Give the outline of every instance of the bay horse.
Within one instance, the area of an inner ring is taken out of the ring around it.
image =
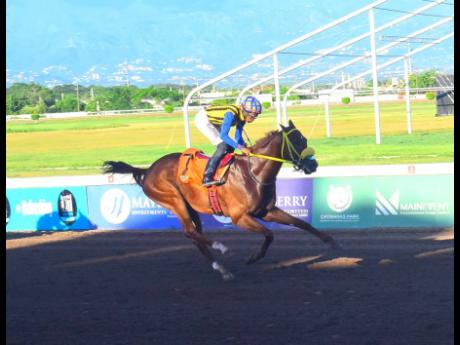
[[[314,157],[304,157],[303,153],[308,147],[307,140],[290,120],[289,125],[270,132],[250,147],[251,156],[236,155],[232,166],[228,171],[226,183],[216,188],[223,215],[230,217],[233,224],[247,230],[262,234],[265,238],[260,250],[251,256],[247,262],[249,265],[264,257],[274,237],[272,232],[259,222],[258,219],[293,226],[306,231],[316,236],[333,247],[337,246],[335,240],[327,234],[321,232],[309,224],[285,212],[276,206],[276,178],[284,160],[293,163],[294,168],[308,174],[315,172],[318,164]],[[123,162],[107,161],[103,164],[103,173],[132,174],[136,182],[147,196],[158,204],[172,211],[180,221],[186,236],[192,240],[201,252],[212,263],[212,268],[220,272],[224,280],[229,280],[234,277],[222,264],[217,261],[209,248],[217,250],[224,254],[229,250],[224,244],[211,240],[203,234],[199,213],[210,214],[214,213],[209,204],[207,189],[199,185],[180,183],[177,177],[178,164],[181,153],[171,153],[160,158],[145,169],[134,167]],[[265,159],[273,156],[275,160]]]

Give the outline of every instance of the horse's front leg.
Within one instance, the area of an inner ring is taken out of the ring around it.
[[[301,220],[278,208],[275,207],[269,211],[262,219],[269,222],[274,222],[286,225],[292,225],[303,230],[307,231],[321,239],[324,243],[328,243],[333,248],[340,248],[339,244],[329,235],[321,232],[308,223]]]
[[[255,232],[263,234],[265,236],[265,240],[262,245],[259,251],[251,256],[247,262],[247,264],[251,264],[259,260],[265,256],[266,252],[273,240],[273,233],[268,229],[261,224],[254,218],[248,214],[244,214],[236,220],[234,220],[234,224],[244,229]]]

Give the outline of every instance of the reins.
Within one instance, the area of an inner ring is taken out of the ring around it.
[[[298,129],[294,128],[295,129],[291,129],[288,133],[284,132],[282,132],[283,138],[281,149],[281,155],[283,158],[284,148],[287,147],[289,154],[291,158],[294,158],[294,153],[298,158],[302,158],[302,154],[297,151],[292,143],[289,138],[289,135],[294,131],[298,131]],[[289,160],[282,158],[264,155],[260,154],[251,153],[250,152],[249,157],[254,157],[269,160],[275,161],[283,163],[288,162],[294,162],[294,160]],[[249,139],[247,135],[245,132],[245,134],[248,140]],[[240,155],[242,154],[238,154],[236,155]]]
[[[275,157],[269,156],[258,154],[256,154],[250,153],[249,156],[252,157],[260,158],[270,160],[284,163],[285,162],[289,162],[289,161],[284,159]]]
[[[250,157],[254,157],[269,160],[283,163],[288,162],[295,162],[292,160],[289,160],[282,158],[264,155],[260,154],[250,153],[248,156],[249,169],[249,173],[252,179],[259,184],[264,185],[273,185],[276,181],[265,183],[267,182],[262,182],[257,179],[252,172],[251,166]],[[282,134],[282,139],[281,156],[283,157],[284,148],[287,147],[290,156],[293,160],[294,157],[293,153],[295,153],[298,158],[302,158],[302,154],[299,154],[292,143],[289,138],[289,134],[290,134],[294,131],[298,131],[298,129],[294,128],[287,133],[283,131]],[[250,142],[249,138],[246,133],[244,133],[249,141]],[[240,153],[236,155],[241,155]]]

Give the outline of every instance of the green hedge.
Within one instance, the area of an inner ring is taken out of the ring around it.
[[[262,105],[264,110],[269,110],[271,106],[271,103],[269,102],[263,102]]]
[[[341,100],[343,104],[349,104],[350,102],[350,98],[348,97],[343,97]]]
[[[425,96],[426,96],[426,99],[431,100],[432,100],[436,97],[435,96],[434,92],[427,92]]]
[[[165,105],[164,107],[164,111],[167,113],[172,113],[174,111],[174,107],[171,105]]]

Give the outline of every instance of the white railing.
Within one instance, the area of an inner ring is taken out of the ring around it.
[[[126,115],[133,114],[143,114],[145,115],[157,113],[164,113],[164,107],[160,106],[154,108],[144,109],[115,110],[100,111],[98,112],[83,112],[85,111],[78,112],[50,113],[40,114],[40,117],[47,118],[73,118],[77,117],[98,116]],[[6,121],[19,119],[26,120],[30,120],[32,115],[33,114],[19,114],[15,115],[6,115]],[[176,107],[173,111],[179,112],[183,112],[183,107]],[[190,109],[198,109],[198,106],[191,106]]]
[[[355,176],[373,176],[420,175],[454,175],[454,162],[448,163],[427,163],[405,164],[372,165],[368,166],[359,165],[349,166],[320,166],[314,174],[306,176],[303,172],[294,170],[293,168],[281,168],[278,178],[302,178],[309,179],[313,178]],[[6,189],[15,188],[57,187],[68,186],[90,186],[105,185],[132,184],[136,183],[131,174],[119,174],[107,175],[100,174],[96,175],[62,176],[22,178],[6,178]]]

